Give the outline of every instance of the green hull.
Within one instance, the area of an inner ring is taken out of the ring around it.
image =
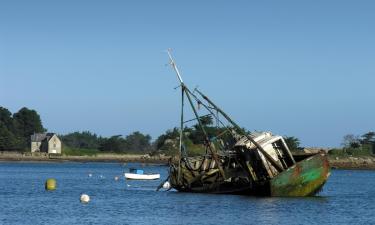
[[[311,196],[319,192],[327,180],[330,175],[330,168],[328,160],[326,154],[317,154],[299,162],[295,165],[284,171],[270,181],[270,186],[271,196],[280,197],[298,197]]]
[[[194,170],[188,169],[184,163],[181,164],[181,179],[183,183],[179,183],[177,178],[178,174],[177,165],[171,166],[170,176],[169,180],[172,187],[182,192],[208,193],[221,194],[231,194],[252,195],[263,196],[286,197],[297,197],[312,196],[320,191],[330,175],[330,168],[327,155],[322,153],[311,155],[304,154],[297,156],[295,156],[297,163],[266,182],[252,183],[243,183],[240,179],[237,183],[235,178],[230,182],[226,182],[219,176],[218,169],[211,169],[210,172],[203,172],[198,169]],[[198,162],[202,165],[201,158],[196,157],[194,161],[190,159],[193,162]],[[237,177],[245,176],[237,173]],[[228,169],[224,171],[230,172]]]

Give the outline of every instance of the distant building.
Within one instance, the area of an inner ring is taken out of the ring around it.
[[[43,152],[51,154],[61,154],[62,145],[60,140],[56,134],[54,133],[38,133],[31,135],[31,152]]]

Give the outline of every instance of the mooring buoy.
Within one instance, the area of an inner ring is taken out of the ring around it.
[[[45,189],[48,191],[52,191],[56,190],[57,186],[57,183],[55,179],[49,178],[51,179],[47,179],[47,181],[45,183]]]
[[[170,182],[166,181],[163,185],[163,189],[170,189],[171,187],[171,186]]]
[[[81,203],[88,204],[90,201],[90,196],[86,194],[82,194],[80,198]]]

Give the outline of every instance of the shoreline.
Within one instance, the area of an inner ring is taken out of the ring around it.
[[[115,163],[139,163],[162,164],[168,164],[170,157],[164,156],[154,156],[152,157],[148,155],[123,154],[100,154],[89,156],[90,155],[80,156],[54,155],[42,154],[18,153],[0,152],[0,162],[38,162],[53,163],[76,162],[85,163],[92,162]]]
[[[9,158],[3,159],[5,158],[0,158],[0,164],[3,163],[68,163],[72,162],[73,163],[140,163],[151,164],[166,165],[168,164],[168,160],[130,160],[123,159],[125,160],[113,159],[35,159],[21,159]]]
[[[361,156],[357,157],[339,157],[329,158],[329,162],[332,169],[338,169],[359,170],[375,170],[375,157],[369,156]]]
[[[146,155],[126,154],[100,154],[89,156],[88,155],[82,156],[51,155],[45,154],[37,154],[14,152],[0,152],[0,163],[5,162],[15,162],[58,163],[71,162],[86,163],[90,162],[117,163],[139,163],[156,164],[167,165],[171,157],[163,155],[153,156]],[[375,157],[370,156],[354,157],[339,157],[329,156],[329,162],[332,169],[366,170],[375,170]]]

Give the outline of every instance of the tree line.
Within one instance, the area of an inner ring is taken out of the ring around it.
[[[154,142],[150,136],[137,131],[125,136],[120,135],[116,135],[109,137],[102,137],[89,131],[75,132],[59,136],[63,143],[63,146],[73,149],[89,149],[98,150],[104,152],[129,153],[155,153],[176,154],[179,149],[179,144],[180,132],[179,128],[173,128],[160,135]],[[25,107],[13,114],[7,109],[0,106],[0,151],[16,151],[29,150],[30,146],[30,136],[35,133],[42,133],[48,131],[43,126],[40,116],[36,111]],[[365,151],[375,153],[375,132],[371,131],[359,136],[351,134],[345,136],[342,144],[343,148],[338,150],[343,150],[348,153],[354,152]],[[185,127],[183,132],[184,138],[184,148],[195,154],[200,154],[205,151],[204,142],[204,134],[197,123],[189,127]],[[233,144],[233,140],[230,134],[226,132],[224,127],[215,127],[211,116],[201,117],[201,123],[205,128],[210,139],[214,139],[220,136],[222,146]],[[301,150],[299,138],[291,136],[285,136],[284,139],[291,150],[294,151]]]
[[[76,132],[65,135],[60,135],[61,140],[65,146],[75,149],[92,149],[99,150],[103,152],[129,153],[144,153],[152,151],[152,147],[151,136],[137,131],[130,134],[126,136],[119,135],[115,135],[108,138],[99,136],[95,134],[88,131],[81,132]]]
[[[37,133],[46,132],[46,130],[43,126],[39,114],[34,110],[29,109],[25,107],[22,108],[17,112],[13,114],[7,109],[0,106],[0,150],[24,150],[30,146],[30,137],[33,133]]]
[[[349,134],[344,136],[342,144],[342,148],[341,150],[346,153],[351,155],[360,153],[363,154],[375,154],[375,133],[374,131],[370,131],[366,133],[361,135],[359,135]]]
[[[89,131],[75,132],[59,136],[63,143],[63,147],[77,150],[82,149],[98,150],[104,152],[129,153],[154,153],[177,154],[179,147],[180,132],[178,128],[173,128],[162,134],[153,142],[151,136],[137,131],[125,136],[120,135],[116,135],[109,137],[103,137]],[[6,108],[0,106],[0,150],[15,151],[29,150],[30,142],[30,136],[35,133],[42,133],[48,131],[42,126],[42,121],[39,114],[34,110],[29,109],[25,107],[13,114]],[[197,154],[201,154],[205,150],[204,145],[204,136],[197,122],[190,127],[185,127],[183,132],[184,136],[185,148]],[[220,139],[227,145],[232,142],[231,135],[225,133],[225,128],[213,126],[212,116],[201,117],[201,123],[206,129],[209,138],[214,138],[220,135]],[[286,141],[293,149],[299,147],[299,140],[294,137],[286,137]]]
[[[13,114],[6,108],[0,106],[0,151],[26,151],[30,149],[30,139],[32,134],[37,133],[43,133],[48,131],[42,126],[42,121],[39,114],[34,110],[23,107],[17,112]],[[137,131],[126,136],[116,135],[108,138],[99,136],[88,131],[82,132],[75,132],[68,134],[59,136],[63,143],[63,147],[66,147],[76,149],[96,149],[101,151],[114,152],[148,152],[153,150],[153,144],[151,141],[151,136]]]

